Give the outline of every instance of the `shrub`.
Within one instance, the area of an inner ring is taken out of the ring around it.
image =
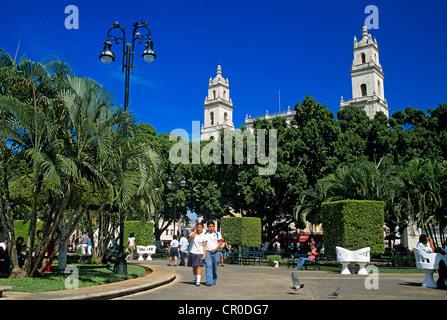
[[[267,256],[267,260],[269,263],[273,263],[275,261],[280,261],[278,262],[282,261],[282,259],[280,255],[269,255]]]
[[[135,237],[135,245],[139,245],[143,246],[154,245],[154,235],[153,237],[154,229],[154,222],[134,221],[125,221],[124,226],[124,244],[126,244],[130,233],[134,233]]]
[[[371,255],[384,254],[384,234],[383,230],[384,222],[384,203],[380,201],[343,200],[329,203],[323,203],[321,213],[322,217],[323,239],[326,254],[336,254],[335,246],[339,246],[351,250],[357,250],[366,247],[371,247]]]
[[[261,247],[261,236],[262,232],[261,219],[254,217],[225,217],[221,219],[221,227],[222,235],[226,242],[231,245],[235,247],[241,246],[242,247]]]

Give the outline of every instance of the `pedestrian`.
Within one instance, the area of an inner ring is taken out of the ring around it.
[[[222,238],[222,241],[220,249],[221,253],[220,262],[221,262],[221,266],[224,266],[224,257],[228,257],[229,253],[231,253],[231,251],[226,241]]]
[[[196,286],[200,286],[201,276],[201,269],[204,265],[204,261],[206,256],[206,247],[208,238],[203,231],[203,226],[200,222],[194,231],[190,236],[190,254],[188,260],[192,259],[191,260],[191,265],[193,269],[194,281],[196,282]]]
[[[184,233],[182,233],[182,237],[180,239],[179,243],[180,257],[180,261],[179,265],[181,266],[185,266],[185,258],[187,254],[188,244],[189,246],[188,240],[184,235]]]
[[[83,231],[83,235],[81,237],[79,241],[79,245],[81,246],[81,254],[85,255],[86,253],[87,255],[87,250],[89,238],[86,232],[87,231]]]
[[[135,244],[136,241],[134,233],[130,233],[129,237],[127,241],[127,247],[130,253],[126,256],[126,260],[133,260],[134,257],[135,247],[136,249]]]
[[[92,242],[91,238],[89,238],[88,243],[88,252],[87,250],[88,255],[92,255]]]
[[[281,253],[281,249],[280,242],[277,240],[273,245],[273,247],[275,251],[275,255],[280,255]]]
[[[60,233],[58,230],[51,240],[48,246],[47,251],[47,257],[48,261],[46,267],[45,266],[44,272],[48,272],[52,270],[51,269],[52,261],[51,256],[56,246],[56,241],[58,238],[60,234]]]
[[[218,263],[220,262],[220,258],[221,254],[220,249],[222,241],[222,237],[215,229],[214,223],[210,222],[208,225],[208,229],[205,234],[207,235],[208,239],[207,238],[206,251],[205,263],[206,273],[206,285],[209,286],[215,285],[217,281],[217,275]]]
[[[21,268],[24,264],[26,257],[24,253],[22,252],[23,248],[22,243],[24,242],[24,238],[22,237],[18,237],[16,241],[16,245],[17,253],[19,268]]]
[[[174,258],[174,266],[178,265],[177,264],[177,260],[179,252],[179,242],[176,235],[174,235],[172,240],[169,245],[169,262],[168,266],[172,266],[171,265],[172,258]]]

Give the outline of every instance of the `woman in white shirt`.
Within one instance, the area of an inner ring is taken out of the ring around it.
[[[190,254],[188,259],[192,259],[192,263],[193,273],[195,278],[196,286],[200,286],[201,274],[201,269],[204,265],[204,261],[206,254],[206,250],[207,236],[203,231],[203,224],[198,224],[195,230],[190,236],[190,248],[191,246]]]

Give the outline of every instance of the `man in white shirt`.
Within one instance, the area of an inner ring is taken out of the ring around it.
[[[217,272],[218,264],[220,261],[220,257],[221,253],[219,249],[221,246],[222,240],[222,235],[215,230],[214,222],[210,222],[208,225],[208,229],[205,233],[207,237],[206,250],[205,264],[206,274],[206,285],[209,286],[215,285],[217,280]]]
[[[433,247],[432,239],[427,236],[428,235],[422,234],[421,234],[419,238],[419,241],[417,245],[417,248],[423,251],[428,253],[432,253],[434,252]]]
[[[180,261],[179,265],[181,266],[185,266],[185,260],[187,248],[189,243],[188,244],[188,239],[185,237],[183,233],[182,232],[182,236],[180,240],[180,248],[179,246],[180,254]]]

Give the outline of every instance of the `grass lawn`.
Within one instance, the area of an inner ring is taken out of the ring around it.
[[[33,293],[62,290],[66,290],[65,283],[68,276],[74,277],[72,273],[65,273],[62,271],[57,271],[57,265],[52,265],[52,271],[46,273],[41,277],[28,277],[20,279],[7,279],[8,275],[6,274],[0,274],[0,285],[8,285],[13,287],[14,291],[19,292],[24,292]],[[128,273],[127,277],[120,276],[113,273],[113,266],[82,264],[73,264],[70,266],[74,266],[78,267],[79,273],[78,281],[79,288],[106,284],[136,278],[142,276],[146,273],[146,269],[143,267],[127,264]]]

